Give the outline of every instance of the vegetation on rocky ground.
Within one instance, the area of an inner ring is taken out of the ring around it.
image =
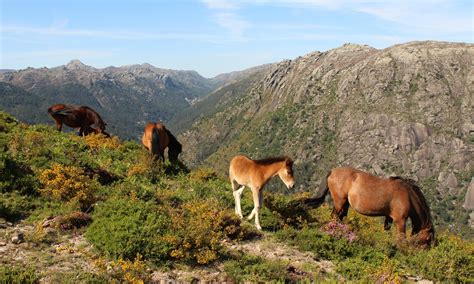
[[[153,280],[150,271],[171,270],[178,266],[201,268],[221,264],[228,278],[234,281],[330,281],[336,279],[397,282],[413,275],[436,281],[469,282],[474,281],[474,244],[446,232],[438,232],[438,242],[429,250],[419,250],[408,243],[398,243],[394,232],[385,232],[379,219],[363,217],[352,212],[342,225],[330,218],[330,207],[326,205],[316,209],[307,208],[300,202],[310,195],[303,193],[288,195],[265,191],[265,205],[261,211],[261,223],[266,236],[255,230],[253,225],[237,218],[233,211],[234,202],[228,181],[210,169],[201,169],[189,172],[181,167],[158,163],[152,160],[144,149],[135,142],[125,142],[96,135],[84,137],[58,132],[50,126],[21,124],[8,114],[0,112],[0,217],[5,221],[31,226],[33,230],[24,237],[30,250],[80,253],[91,259],[84,269],[72,272],[45,270],[44,263],[1,258],[0,282],[34,283],[41,279],[55,280],[72,279],[78,282],[116,281],[139,283]],[[287,262],[244,253],[229,249],[226,243],[251,242],[257,238],[265,238],[311,252],[317,260],[329,260],[335,263],[335,272],[329,275]],[[64,240],[85,235],[85,243],[82,248],[65,247],[61,245]],[[242,202],[243,212],[250,212],[253,205],[249,190],[245,192]],[[0,241],[10,242],[0,228]]]

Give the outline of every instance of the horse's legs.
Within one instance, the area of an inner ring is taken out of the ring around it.
[[[231,180],[233,192],[233,194],[235,202],[235,213],[242,219],[243,217],[241,209],[241,196],[245,186],[242,186],[238,189],[235,188],[237,187],[234,180]]]
[[[254,208],[251,213],[248,217],[248,220],[251,220],[255,215],[255,224],[257,229],[260,230],[262,229],[259,222],[259,217],[258,212],[260,207],[261,207],[263,199],[263,193],[261,190],[252,188],[253,199],[254,203]]]
[[[165,161],[164,154],[164,150],[165,149],[159,151],[159,158],[163,163]]]
[[[62,121],[59,119],[53,117],[55,121],[56,127],[56,128],[60,133],[62,129]]]
[[[392,222],[393,222],[393,220],[390,216],[386,216],[385,218],[384,225],[384,230],[390,230]]]
[[[406,227],[406,218],[401,217],[403,218],[393,219],[397,227],[398,233],[398,238],[401,239],[405,239]]]
[[[345,216],[346,217],[348,213],[349,203],[347,199],[341,199],[337,200],[337,201],[333,199],[334,203],[334,207],[332,212],[332,216],[335,217],[337,217],[341,222]]]

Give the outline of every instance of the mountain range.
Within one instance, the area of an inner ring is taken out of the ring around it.
[[[0,93],[2,97],[1,107],[25,122],[32,123],[49,123],[53,122],[46,111],[51,104],[64,103],[90,106],[98,112],[108,124],[108,131],[127,139],[137,139],[140,135],[146,122],[151,121],[168,121],[178,113],[188,108],[197,100],[230,81],[238,79],[240,72],[210,79],[205,78],[194,71],[182,71],[157,68],[149,64],[132,65],[121,67],[109,67],[100,69],[85,65],[78,60],[72,60],[69,64],[53,68],[31,68],[15,71],[7,71],[0,73]]]
[[[108,123],[108,131],[127,139],[140,137],[145,121],[163,120],[176,134],[184,147],[183,160],[190,167],[207,166],[222,174],[226,174],[229,161],[235,154],[245,154],[254,159],[287,154],[294,159],[298,191],[317,192],[320,179],[334,166],[353,166],[381,176],[397,175],[414,179],[420,184],[431,206],[435,223],[472,236],[473,232],[468,226],[469,214],[474,206],[474,168],[473,164],[474,120],[473,114],[474,48],[473,44],[425,41],[401,44],[384,49],[377,49],[364,45],[349,44],[324,52],[313,52],[297,58],[218,76],[208,79],[193,71],[179,71],[160,69],[147,64],[97,69],[75,60],[66,65],[53,68],[27,69],[0,74],[1,108],[29,123],[52,123],[45,110],[53,103],[68,103],[88,105],[97,110]],[[271,182],[267,190],[282,190],[281,183]]]

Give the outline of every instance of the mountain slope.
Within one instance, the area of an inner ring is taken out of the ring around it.
[[[233,101],[249,92],[255,83],[262,79],[265,74],[272,68],[273,64],[268,64],[241,71],[218,75],[210,80],[217,86],[220,86],[213,92],[199,100],[184,112],[178,113],[168,124],[179,133],[183,132],[192,126],[193,123],[200,118],[213,116],[217,112],[223,107],[226,107],[228,103]]]
[[[189,102],[205,95],[212,91],[217,85],[193,71],[180,71],[160,69],[147,64],[97,69],[83,64],[76,59],[66,65],[53,68],[28,69],[0,74],[2,101],[0,105],[2,109],[16,114],[19,119],[31,123],[46,123],[51,121],[46,112],[49,106],[56,103],[67,103],[90,106],[100,113],[108,124],[109,131],[124,138],[135,138],[139,136],[145,122],[158,120],[167,121],[179,112],[189,107]],[[23,107],[25,102],[37,106],[27,111],[14,111]],[[21,99],[22,104],[14,102]]]
[[[474,134],[473,107],[473,87],[474,75],[472,64],[474,57],[474,45],[470,44],[435,42],[412,42],[380,50],[365,46],[349,44],[323,53],[317,52],[279,63],[245,95],[236,96],[212,116],[203,118],[180,137],[185,146],[185,159],[191,165],[209,165],[225,173],[231,157],[239,153],[244,153],[254,158],[285,154],[295,158],[299,190],[316,191],[320,180],[330,168],[337,166],[353,166],[382,176],[397,175],[413,178],[421,184],[432,206],[436,222],[440,224],[456,223],[453,229],[462,229],[467,221],[467,212],[461,206],[468,186],[474,173],[472,159]]]

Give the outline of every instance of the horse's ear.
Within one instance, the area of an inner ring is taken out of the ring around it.
[[[293,167],[293,162],[290,158],[286,158],[285,161],[287,166],[291,167],[292,165]]]

